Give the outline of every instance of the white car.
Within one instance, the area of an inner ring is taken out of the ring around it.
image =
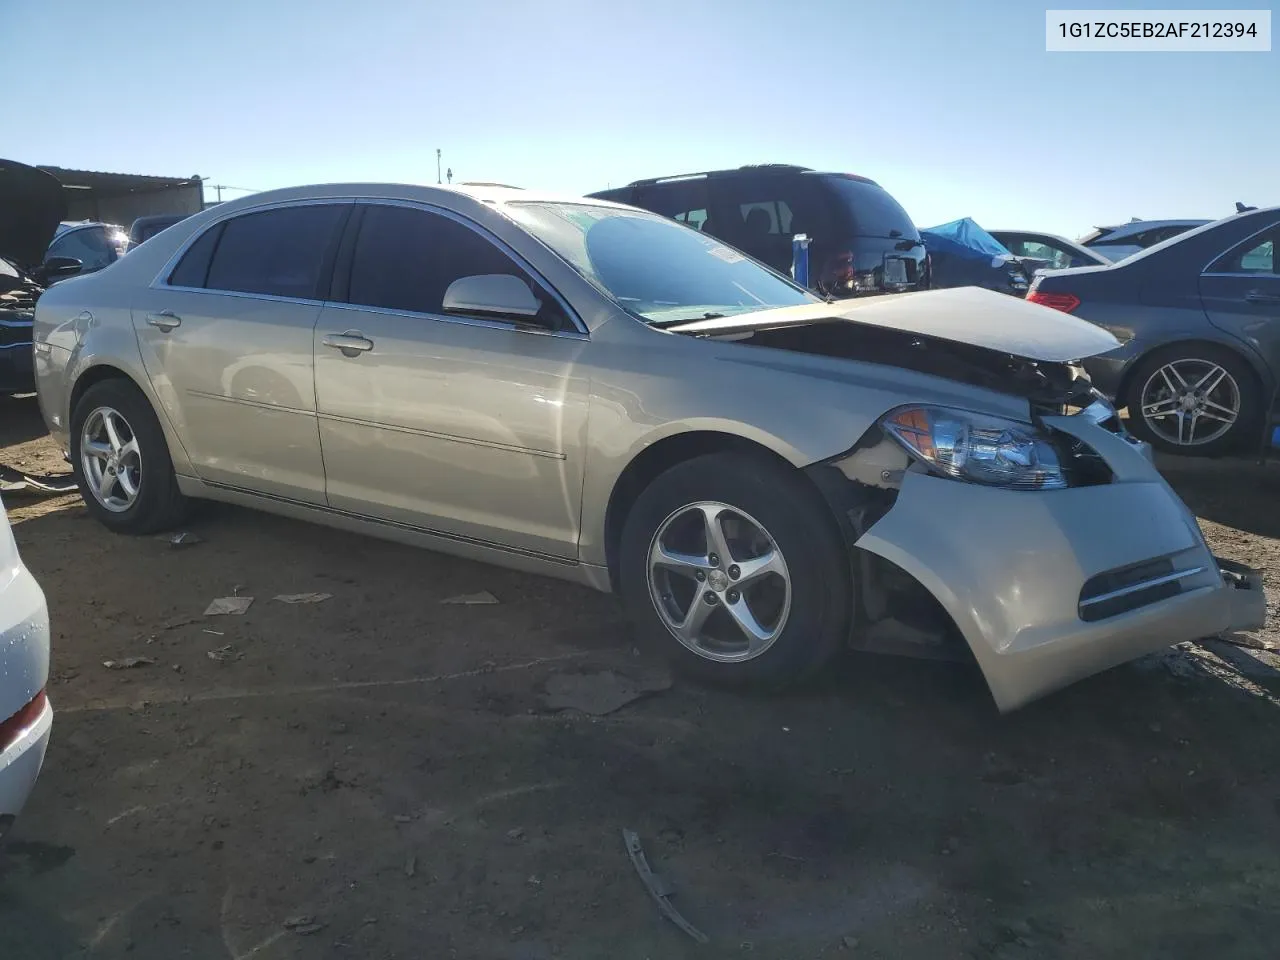
[[[44,593],[20,559],[3,506],[0,504],[0,840],[8,833],[27,799],[40,772],[52,726],[53,712],[45,691],[49,672],[50,650],[49,621]]]

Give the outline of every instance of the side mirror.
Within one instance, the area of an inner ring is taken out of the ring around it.
[[[536,317],[542,306],[527,283],[518,276],[491,274],[464,277],[452,282],[445,292],[442,307],[445,313],[484,314],[501,317],[529,319]]]
[[[46,284],[50,282],[77,274],[81,271],[83,264],[79,259],[61,256],[48,258],[33,272],[34,277],[39,281]]]

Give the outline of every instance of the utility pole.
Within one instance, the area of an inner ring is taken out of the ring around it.
[[[436,152],[437,154],[437,181],[438,185],[442,183],[441,172],[441,149],[437,148]]]

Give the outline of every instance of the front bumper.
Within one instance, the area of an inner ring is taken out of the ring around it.
[[[1082,417],[1048,417],[1045,424],[1082,439],[1107,461],[1116,477],[1113,483],[1054,491],[1024,492],[977,485],[908,471],[893,507],[856,542],[858,547],[885,558],[915,577],[945,608],[971,648],[1001,712],[1011,710],[1091,674],[1176,643],[1261,626],[1266,611],[1259,577],[1242,568],[1223,576],[1192,515],[1138,447]]]

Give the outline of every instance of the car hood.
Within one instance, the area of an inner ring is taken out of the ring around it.
[[[780,308],[668,326],[669,332],[710,336],[734,334],[835,320],[900,331],[982,348],[1035,361],[1062,363],[1083,359],[1118,348],[1120,342],[1106,330],[1062,312],[998,292],[974,287],[954,288]]]
[[[0,256],[28,269],[41,263],[60,221],[64,219],[67,205],[63,187],[55,177],[39,169],[10,160],[0,159]]]

